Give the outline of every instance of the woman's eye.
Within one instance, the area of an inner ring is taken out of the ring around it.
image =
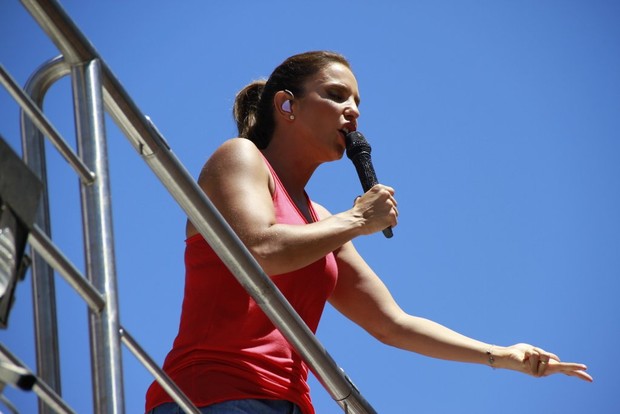
[[[332,91],[328,93],[328,96],[332,99],[338,102],[341,102],[345,100],[345,99],[341,93]]]

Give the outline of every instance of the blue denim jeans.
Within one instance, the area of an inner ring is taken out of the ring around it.
[[[205,407],[199,408],[202,414],[302,414],[300,408],[296,405],[288,401],[280,400],[250,399],[244,399],[240,400],[235,400],[219,403]],[[146,414],[184,414],[183,410],[175,403],[164,403],[151,410]]]

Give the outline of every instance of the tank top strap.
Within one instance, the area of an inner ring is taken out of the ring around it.
[[[283,198],[286,199],[290,206],[294,208],[295,210],[306,223],[308,223],[307,219],[297,206],[282,183],[279,177],[265,156],[260,152],[262,157],[269,170],[274,181],[274,193],[271,198],[274,200],[274,204],[278,209],[278,200]],[[312,223],[318,221],[318,216],[315,211],[311,200],[307,193],[304,190],[304,194],[312,220]]]

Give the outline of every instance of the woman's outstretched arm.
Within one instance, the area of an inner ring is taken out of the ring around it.
[[[476,363],[513,370],[538,377],[561,373],[592,382],[592,378],[586,371],[587,367],[583,364],[561,362],[556,355],[534,346],[526,344],[518,344],[506,347],[493,345],[470,338],[433,321],[407,314],[399,307],[386,287],[358,253],[352,243],[348,243],[336,252],[339,269],[338,285],[329,301],[335,308],[384,343],[406,350],[436,358],[464,362]]]

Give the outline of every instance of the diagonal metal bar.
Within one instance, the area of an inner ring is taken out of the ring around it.
[[[76,414],[74,410],[65,403],[59,395],[43,381],[37,378],[32,388],[32,391],[51,408],[57,413],[62,414]],[[14,365],[22,368],[30,372],[29,368],[0,343],[0,359],[4,359]]]
[[[304,360],[330,394],[346,413],[363,414],[376,412],[353,385],[254,259],[181,163],[176,158],[163,138],[135,104],[99,55],[55,0],[20,0],[67,58],[76,63],[99,59],[102,66],[104,97],[107,110],[136,149],[226,265]]]
[[[73,151],[61,135],[33,101],[23,90],[0,63],[0,81],[7,90],[31,119],[36,126],[49,138],[52,143],[74,169],[77,173],[84,184],[92,184],[95,178],[93,173]]]
[[[201,414],[201,412],[172,380],[155,362],[144,350],[134,338],[129,333],[125,328],[120,328],[121,339],[124,344],[155,378],[162,387],[187,414]]]
[[[54,244],[44,232],[35,225],[29,236],[29,243],[42,258],[61,274],[67,282],[86,302],[90,309],[96,312],[100,312],[105,306],[105,300],[95,287],[91,284]]]

